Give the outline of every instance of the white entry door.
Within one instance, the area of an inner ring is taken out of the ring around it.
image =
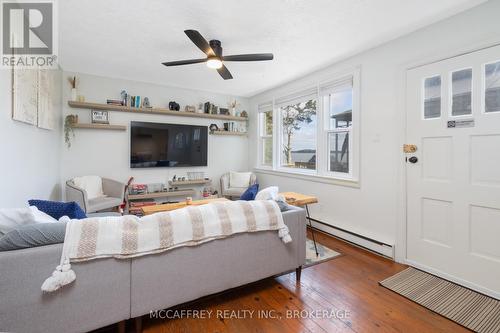
[[[495,297],[500,298],[500,47],[497,46],[416,68],[407,71],[407,143],[417,145],[415,153],[407,153],[407,260],[412,265]]]

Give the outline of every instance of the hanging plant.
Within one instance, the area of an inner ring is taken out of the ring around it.
[[[64,124],[64,128],[65,142],[68,148],[72,147],[71,146],[71,139],[75,137],[73,126],[73,125],[78,123],[78,115],[67,115],[65,118]]]

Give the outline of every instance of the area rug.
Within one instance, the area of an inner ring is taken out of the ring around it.
[[[318,253],[318,257],[316,254],[313,240],[307,239],[306,242],[306,260],[305,267],[311,266],[337,257],[341,255],[341,254],[321,244],[317,243]]]
[[[480,333],[496,333],[500,332],[500,301],[484,295],[422,271],[410,267],[405,270],[380,282],[381,285],[449,319],[467,328]]]

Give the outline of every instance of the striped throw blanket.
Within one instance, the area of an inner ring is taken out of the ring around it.
[[[243,232],[254,232],[268,230],[277,230],[279,236],[285,244],[290,242],[291,238],[287,227],[284,223],[280,210],[276,202],[271,200],[256,201],[217,202],[200,206],[192,206],[168,212],[163,212],[139,218],[131,215],[116,217],[106,217],[90,218],[79,220],[70,220],[64,216],[68,220],[60,264],[52,274],[42,285],[42,291],[51,292],[74,281],[76,276],[69,263],[111,257],[123,259],[161,252],[183,246],[194,246],[205,242]]]

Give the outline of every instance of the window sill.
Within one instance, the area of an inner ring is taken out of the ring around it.
[[[280,171],[274,170],[270,168],[261,167],[257,167],[253,169],[257,173],[267,174],[272,175],[290,178],[300,179],[315,182],[328,184],[348,187],[355,188],[360,188],[360,183],[356,180],[342,179],[316,175],[310,175],[302,173],[291,172],[287,171]]]

